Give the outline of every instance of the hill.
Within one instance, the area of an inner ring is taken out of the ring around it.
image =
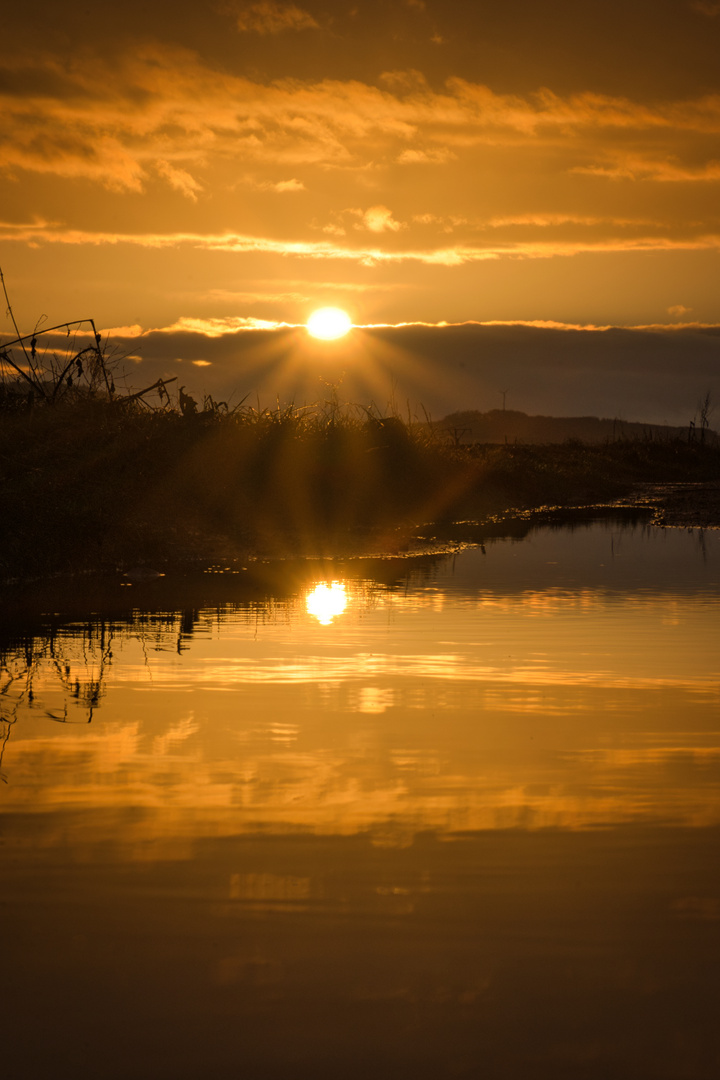
[[[671,439],[700,440],[703,434],[706,442],[715,445],[718,441],[717,433],[708,429],[703,432],[698,428],[648,424],[614,419],[603,419],[591,416],[570,417],[534,416],[520,411],[495,409],[484,413],[475,410],[452,412],[437,424],[456,444],[519,442],[529,444],[550,444],[576,440],[586,443],[603,443],[629,439],[667,440]]]

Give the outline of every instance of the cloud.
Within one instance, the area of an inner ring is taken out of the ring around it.
[[[232,4],[225,7],[225,13],[231,14],[239,31],[256,33],[262,35],[274,35],[289,31],[298,31],[318,28],[319,24],[309,13],[293,4],[285,4],[270,0],[259,0],[259,2],[250,4]]]
[[[274,330],[287,325],[276,321],[242,317],[204,318],[182,317],[170,326],[154,328],[143,333],[151,333],[174,334],[181,333],[198,334],[211,338],[217,338],[243,331]]]
[[[495,216],[489,219],[487,223],[490,228],[499,228],[515,226],[530,226],[544,228],[568,223],[584,225],[594,225],[599,223],[602,219],[590,216],[564,213],[518,213],[513,215],[503,216]]]
[[[433,88],[418,71],[384,73],[379,87],[355,80],[287,78],[264,83],[211,67],[190,50],[145,43],[129,53],[104,58],[10,55],[0,61],[10,76],[0,97],[0,133],[5,135],[0,171],[17,181],[29,174],[92,182],[116,192],[149,195],[140,218],[137,202],[113,200],[112,215],[123,227],[101,233],[72,226],[88,219],[72,209],[67,187],[68,225],[39,220],[1,228],[2,237],[26,243],[120,243],[146,247],[189,246],[212,251],[267,252],[288,258],[356,261],[366,266],[406,262],[454,266],[491,259],[569,257],[580,252],[717,249],[720,226],[710,201],[720,176],[716,137],[720,130],[720,95],[651,103],[587,93],[561,96],[546,89],[520,95],[500,94],[483,85],[454,77]],[[154,233],[141,228],[161,181],[198,206],[189,229],[180,200],[163,200]],[[306,191],[302,200],[278,200],[271,210],[252,190],[286,195]],[[673,194],[672,187],[692,182],[698,190],[694,204]],[[407,167],[428,165],[411,188],[407,183]],[[233,195],[240,183],[250,190],[241,202]],[[24,89],[17,97],[9,88],[18,80]],[[19,183],[12,205],[23,206]]]
[[[203,190],[201,185],[187,172],[174,166],[168,162],[162,159],[157,161],[155,166],[158,173],[168,181],[173,188],[192,201],[197,201],[197,194]]]
[[[366,265],[413,263],[441,266],[456,266],[501,258],[532,259],[574,256],[581,253],[687,251],[720,251],[720,232],[709,231],[680,238],[657,235],[620,236],[608,235],[562,239],[532,239],[527,237],[477,244],[458,242],[452,245],[435,247],[421,246],[390,250],[377,246],[355,246],[327,241],[299,241],[287,238],[226,232],[205,234],[187,232],[143,233],[96,232],[34,222],[23,225],[0,222],[0,241],[25,242],[36,246],[41,243],[54,243],[70,245],[127,245],[150,249],[187,248],[217,252],[277,254],[286,258],[351,262]],[[364,219],[358,226],[381,236],[386,231],[395,232],[407,226],[394,220],[386,207],[374,207],[367,211],[354,211]]]
[[[288,180],[274,182],[268,181],[258,185],[265,190],[271,190],[280,193],[294,192],[306,190],[305,184],[293,178]]]
[[[7,89],[0,96],[0,133],[5,141],[1,169],[14,176],[23,171],[96,181],[116,190],[141,191],[148,185],[158,160],[172,163],[178,188],[191,198],[199,193],[193,170],[221,168],[239,160],[322,170],[454,162],[479,146],[491,154],[513,149],[528,156],[528,168],[543,149],[562,171],[643,179],[717,179],[717,140],[720,129],[720,94],[691,100],[648,104],[624,98],[582,93],[563,97],[544,88],[527,95],[498,94],[485,85],[454,77],[437,91],[417,71],[384,74],[382,87],[354,80],[289,78],[263,83],[210,67],[188,49],[145,43],[131,53],[101,59],[85,56],[66,60],[51,54],[5,56],[1,62],[10,89],[20,81],[23,94]],[[624,149],[632,138],[635,157]]]
[[[675,318],[681,319],[690,313],[693,309],[680,304],[666,308],[668,313]]]
[[[136,338],[141,337],[144,332],[143,327],[137,323],[131,325],[110,327],[105,332],[108,338]],[[136,356],[129,356],[126,358],[138,361],[140,358]]]
[[[596,176],[615,180],[650,181],[662,183],[704,183],[720,181],[720,160],[711,160],[701,166],[683,165],[673,158],[657,159],[636,154],[616,153],[612,164],[605,165],[597,164],[585,166],[575,166],[572,171],[576,173]]]
[[[687,423],[696,411],[697,396],[709,387],[717,394],[720,353],[720,326],[667,326],[623,328],[518,321],[509,322],[445,324],[415,323],[360,328],[342,343],[345,400],[366,401],[371,371],[377,380],[373,400],[384,401],[384,391],[424,406],[435,418],[462,408],[497,408],[498,370],[515,409],[549,415],[598,415],[650,422]],[[309,402],[324,396],[319,376],[327,371],[325,358],[319,366],[317,352],[300,325],[243,326],[241,320],[196,320],[186,320],[113,343],[142,355],[142,385],[176,372],[179,357],[190,394],[211,393],[229,400],[232,393],[257,395],[262,402],[286,401]],[[395,358],[391,371],[383,368],[381,360],[389,354]],[[212,366],[193,366],[195,360],[204,360]]]
[[[370,208],[364,212],[360,211],[355,212],[362,215],[362,222],[355,225],[356,229],[364,228],[373,233],[396,232],[405,227],[403,223],[394,219],[389,208],[382,205],[377,205]]]
[[[453,233],[457,228],[471,224],[468,219],[457,215],[439,215],[425,212],[421,214],[413,215],[412,222],[425,226],[434,226],[442,232],[446,234]]]
[[[441,147],[426,150],[418,149],[406,149],[401,152],[396,159],[399,164],[407,165],[414,164],[432,164],[434,165],[443,164],[450,160],[456,159],[457,155],[447,147]]]
[[[56,134],[45,131],[38,133],[22,130],[22,117],[18,128],[7,122],[17,118],[6,116],[6,130],[10,128],[9,137],[12,141],[4,150],[0,171],[13,176],[17,169],[71,180],[81,179],[99,183],[114,191],[142,192],[148,177],[147,167],[125,146],[120,138],[96,133],[95,138],[73,137],[71,132]]]

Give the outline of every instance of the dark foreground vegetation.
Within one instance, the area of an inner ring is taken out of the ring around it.
[[[0,344],[0,488],[3,512],[0,533],[0,581],[70,572],[151,566],[157,568],[278,554],[321,556],[397,551],[427,523],[435,536],[453,537],[453,521],[487,523],[498,516],[545,506],[586,506],[619,498],[648,483],[717,481],[720,476],[720,444],[709,428],[710,394],[702,402],[699,428],[693,423],[683,435],[612,438],[595,445],[575,439],[558,444],[547,437],[531,444],[507,438],[508,413],[501,413],[503,443],[472,438],[472,424],[460,422],[483,414],[457,414],[439,425],[411,423],[358,406],[340,406],[335,396],[315,407],[263,409],[206,400],[201,406],[176,386],[175,376],[139,390],[124,389],[120,362],[89,318],[46,327],[41,319],[31,334],[20,334],[0,268],[0,287],[17,337]]]
[[[402,528],[463,519],[484,520],[512,509],[584,505],[611,500],[647,483],[716,480],[720,475],[720,448],[687,440],[621,440],[590,446],[573,440],[559,445],[454,445],[441,430],[330,403],[317,409],[258,410],[244,407],[229,412],[208,401],[204,412],[185,405],[184,413],[166,402],[155,410],[139,401],[90,398],[0,410],[0,479],[4,522],[0,537],[0,579],[148,564],[158,568],[197,561],[285,553],[315,556],[393,547]]]

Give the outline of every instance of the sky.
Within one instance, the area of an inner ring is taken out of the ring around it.
[[[315,399],[333,385],[348,397],[364,392],[384,406],[392,395],[433,411],[498,407],[504,392],[510,408],[561,415],[579,412],[670,423],[685,422],[707,389],[720,394],[720,2],[701,0],[504,1],[426,0],[297,0],[222,0],[176,3],[30,0],[6,13],[0,72],[0,263],[20,331],[91,316],[128,368],[129,384],[138,388],[165,374],[201,394]],[[317,343],[303,328],[313,309],[340,306],[358,327],[339,343]],[[1,311],[0,333],[15,337],[11,319]]]

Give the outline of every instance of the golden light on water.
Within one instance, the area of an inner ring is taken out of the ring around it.
[[[334,307],[324,307],[313,312],[307,323],[308,331],[313,337],[324,340],[333,340],[345,336],[353,326],[348,314],[341,309]]]
[[[330,625],[333,619],[345,611],[348,600],[344,582],[333,582],[329,585],[322,583],[318,584],[306,597],[306,608],[309,614],[313,616],[323,625]]]

